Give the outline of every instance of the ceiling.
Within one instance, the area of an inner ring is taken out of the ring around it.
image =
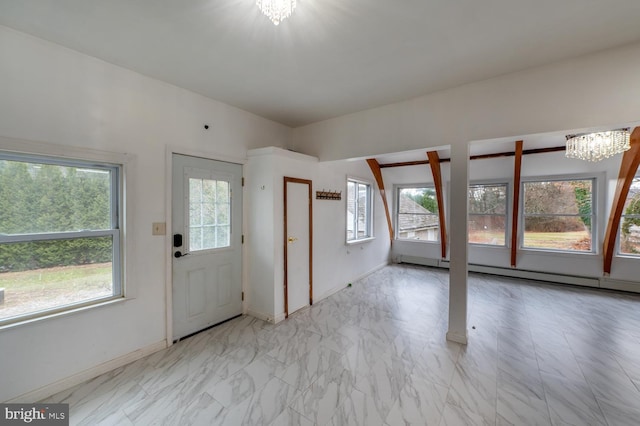
[[[401,1],[363,0],[298,0],[298,7],[291,17],[276,27],[259,12],[253,0],[0,0],[0,24],[13,28],[187,89],[293,127],[414,97],[455,86],[640,40],[640,0],[408,0]]]

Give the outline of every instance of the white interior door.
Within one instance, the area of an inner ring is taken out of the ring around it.
[[[177,340],[238,315],[242,313],[242,293],[241,272],[242,252],[241,247],[242,195],[241,191],[242,165],[174,154],[172,175],[173,289],[173,339]]]
[[[286,262],[285,266],[286,280],[286,314],[288,315],[310,304],[312,291],[311,274],[311,200],[310,196],[311,188],[311,181],[292,178],[285,178],[285,240]]]

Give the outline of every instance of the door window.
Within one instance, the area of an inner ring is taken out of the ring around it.
[[[230,247],[231,219],[231,194],[229,181],[195,177],[189,177],[188,182],[189,187],[188,198],[188,205],[189,211],[187,228],[189,248],[189,252]]]

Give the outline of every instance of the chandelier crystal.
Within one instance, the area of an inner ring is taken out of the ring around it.
[[[296,0],[257,0],[256,3],[261,12],[269,18],[276,26],[291,15],[296,7]]]
[[[630,149],[630,137],[629,128],[615,130],[566,136],[566,157],[579,159],[587,161],[596,162],[612,156]]]

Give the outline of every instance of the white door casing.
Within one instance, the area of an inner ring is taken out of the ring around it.
[[[285,312],[286,316],[312,303],[312,224],[311,181],[285,177],[285,232],[284,236],[285,254]]]
[[[172,187],[172,230],[174,234],[172,253],[173,339],[177,340],[238,315],[242,313],[242,252],[241,248],[242,198],[241,187],[242,165],[195,157],[173,154]]]

